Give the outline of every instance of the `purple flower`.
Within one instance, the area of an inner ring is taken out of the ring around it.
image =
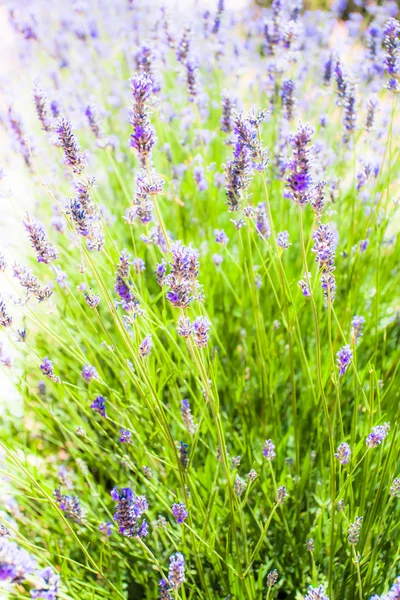
[[[212,260],[216,267],[219,267],[222,263],[224,259],[223,258],[220,254],[215,253],[215,254],[212,255]]]
[[[140,46],[138,51],[135,56],[136,68],[137,71],[148,76],[152,83],[152,93],[155,94],[159,92],[161,88],[159,81],[155,74],[153,65],[154,59],[154,54],[152,49],[150,45],[145,43]]]
[[[113,517],[119,526],[119,532],[125,536],[130,538],[135,537],[145,537],[148,532],[148,526],[146,520],[142,518],[144,513],[148,508],[148,504],[145,496],[135,496],[130,488],[119,488],[115,487],[111,493],[112,499],[117,502],[116,512]]]
[[[7,539],[10,537],[10,531],[2,524],[0,524],[0,538]]]
[[[281,100],[284,111],[285,118],[289,121],[292,120],[295,107],[295,96],[294,98],[295,85],[293,81],[289,79],[282,82],[281,93]]]
[[[190,27],[186,26],[183,31],[182,37],[178,43],[176,51],[176,57],[179,62],[184,63],[189,53],[192,33]]]
[[[292,151],[292,158],[289,162],[289,169],[290,173],[286,180],[287,190],[284,195],[288,198],[301,205],[305,205],[312,199],[314,187],[311,170],[313,160],[310,143],[315,130],[310,125],[299,123],[296,134],[291,137]]]
[[[395,478],[393,481],[389,492],[392,497],[400,497],[400,478]]]
[[[132,433],[127,429],[122,428],[120,431],[120,442],[122,443],[126,443],[131,444],[132,442]]]
[[[208,183],[206,179],[205,178],[203,165],[198,165],[194,167],[193,171],[193,175],[196,182],[198,188],[200,192],[208,189]]]
[[[263,449],[263,456],[269,461],[273,460],[275,458],[276,454],[275,450],[275,446],[271,439],[265,441]]]
[[[42,125],[42,127],[46,132],[50,132],[52,129],[52,119],[50,114],[47,100],[46,96],[43,91],[40,87],[38,82],[36,80],[34,84],[33,96],[36,112],[39,120]]]
[[[162,578],[159,582],[159,600],[173,600],[173,596],[170,592],[170,588],[171,589],[168,581]]]
[[[112,535],[112,531],[113,525],[111,522],[104,522],[100,524],[98,528],[101,533],[108,537]]]
[[[283,249],[287,249],[288,248],[292,245],[289,241],[289,235],[288,231],[282,231],[284,232],[279,232],[277,235],[277,245]]]
[[[375,117],[377,109],[379,102],[377,95],[373,94],[367,99],[367,103],[366,105],[367,109],[367,113],[364,126],[367,131],[371,131],[373,129],[375,121]]]
[[[282,486],[278,488],[277,493],[277,500],[278,504],[283,504],[285,501],[287,497],[287,490],[285,486]]]
[[[80,504],[78,497],[74,496],[66,495],[62,494],[58,487],[53,493],[56,502],[59,507],[64,513],[66,517],[72,519],[78,524],[82,524],[84,517],[84,512]]]
[[[271,231],[269,219],[268,219],[266,203],[264,202],[259,202],[255,210],[255,223],[257,232],[260,237],[264,239],[269,239],[271,235]]]
[[[130,262],[130,256],[125,248],[121,253],[119,262],[117,266],[116,276],[114,288],[115,292],[117,293],[121,300],[120,304],[124,311],[136,313],[139,306],[139,302],[134,294],[133,294],[129,277],[131,260]]]
[[[20,548],[14,543],[3,537],[4,538],[0,538],[0,581],[10,581],[16,583],[22,582],[24,580],[36,570],[36,561],[28,552]]]
[[[354,522],[350,524],[348,532],[348,540],[349,544],[354,546],[358,543],[363,519],[363,517],[359,517],[357,515]]]
[[[386,70],[391,77],[389,84],[390,88],[394,91],[398,91],[398,74],[400,70],[400,41],[399,37],[400,33],[400,22],[393,18],[390,18],[386,23],[384,29],[384,38],[383,42],[387,53],[384,59],[384,65]]]
[[[84,296],[86,304],[91,308],[96,308],[100,302],[100,298],[98,295],[94,294],[89,294],[85,292]]]
[[[151,335],[147,335],[143,340],[139,346],[139,353],[142,358],[149,356],[152,348],[152,337]]]
[[[371,432],[366,439],[366,444],[369,448],[373,448],[381,444],[388,435],[390,428],[390,423],[385,423],[382,425],[374,426]]]
[[[125,219],[128,223],[132,223],[136,217],[143,223],[147,223],[151,222],[153,218],[152,214],[153,204],[151,197],[159,194],[162,192],[164,184],[164,180],[159,177],[154,170],[150,170],[150,180],[149,177],[149,173],[143,169],[138,172],[136,177],[135,188],[135,193],[133,198],[131,207],[127,211]]]
[[[188,467],[189,463],[189,456],[188,445],[186,444],[182,441],[180,441],[179,444],[179,458],[182,465],[185,469]]]
[[[97,396],[93,402],[90,407],[96,412],[100,415],[105,418],[106,416],[106,399],[102,396]]]
[[[178,321],[177,330],[178,335],[187,339],[188,338],[193,334],[193,325],[189,317],[186,317],[182,315],[179,319]]]
[[[37,600],[57,600],[59,592],[60,580],[60,576],[56,573],[49,566],[41,571],[34,573],[41,579],[40,586],[32,590],[31,591],[31,598]]]
[[[356,105],[355,91],[353,86],[349,86],[344,98],[343,121],[343,125],[346,131],[343,139],[346,144],[349,141],[351,133],[355,130],[356,126],[356,112],[355,103]]]
[[[311,204],[315,214],[317,221],[320,221],[323,211],[325,204],[325,191],[326,181],[322,180],[314,187],[314,192],[311,199]]]
[[[172,506],[172,513],[173,515],[176,519],[178,524],[182,524],[189,514],[185,506],[185,504],[181,503],[174,503]]]
[[[226,245],[228,243],[229,239],[226,234],[224,230],[220,230],[216,229],[214,231],[215,241],[220,244],[222,245]]]
[[[268,587],[272,587],[275,586],[278,580],[278,571],[275,569],[268,573],[267,578],[267,585]]]
[[[82,373],[81,371],[82,376],[86,383],[88,383],[93,379],[98,379],[98,375],[97,370],[93,366],[89,364],[85,364],[82,369]]]
[[[347,92],[348,85],[348,81],[347,76],[344,72],[342,68],[341,64],[339,60],[337,60],[335,66],[335,75],[337,87],[337,105],[342,107],[343,101]]]
[[[231,133],[233,130],[233,114],[237,106],[237,100],[233,93],[223,90],[221,100],[222,111],[222,115],[220,121],[220,130],[226,133]]]
[[[193,335],[195,343],[198,348],[205,348],[208,343],[208,335],[211,325],[210,320],[206,317],[197,317],[193,323]]]
[[[318,588],[314,588],[310,586],[308,590],[308,592],[304,599],[305,600],[330,600],[328,595],[325,594],[325,592],[324,588],[321,584]]]
[[[337,365],[339,373],[339,376],[343,376],[346,372],[348,368],[353,357],[353,353],[349,345],[345,345],[338,351],[336,355],[337,359]]]
[[[85,167],[85,158],[75,137],[72,132],[72,127],[70,122],[63,118],[60,118],[57,122],[55,129],[59,139],[60,144],[63,149],[65,162],[72,170],[75,174],[81,174]]]
[[[351,457],[351,450],[350,446],[346,442],[342,442],[338,447],[336,452],[334,455],[337,460],[343,465],[348,463]]]
[[[359,315],[355,315],[352,320],[351,322],[352,330],[352,337],[355,343],[362,337],[364,324],[365,324],[365,319],[364,317]]]
[[[168,581],[171,589],[175,590],[179,589],[185,580],[185,563],[183,555],[179,552],[178,552],[170,557],[170,563],[168,577]]]
[[[184,424],[186,428],[190,434],[194,434],[197,430],[197,426],[195,425],[189,401],[187,399],[183,399],[181,403],[181,413]]]
[[[179,242],[172,244],[172,259],[170,265],[170,271],[165,280],[171,290],[167,293],[167,299],[176,307],[186,308],[194,298],[194,293],[197,283],[197,279],[199,268],[198,252],[192,248],[183,245]]]
[[[101,130],[97,114],[95,107],[91,105],[87,105],[85,111],[85,115],[87,118],[89,126],[92,132],[96,139],[101,139]]]
[[[333,56],[331,52],[327,60],[324,64],[323,82],[325,86],[329,86],[330,83],[332,78],[333,70]]]
[[[314,241],[314,245],[312,249],[316,256],[316,261],[321,271],[326,272],[326,271],[330,272],[335,269],[334,262],[335,258],[336,242],[335,234],[328,225],[320,224],[317,230],[313,232],[312,237]]]
[[[131,81],[131,88],[133,96],[133,103],[131,121],[130,121],[134,131],[131,135],[130,146],[134,148],[137,152],[142,166],[145,167],[155,141],[155,133],[154,129],[151,125],[148,116],[148,106],[152,91],[152,79],[145,73],[135,75]]]
[[[21,286],[27,290],[27,295],[34,295],[39,302],[49,299],[53,292],[49,287],[41,285],[37,277],[33,275],[32,271],[28,268],[14,263],[13,266],[13,274],[20,282]]]
[[[188,59],[185,63],[186,73],[186,79],[188,94],[188,98],[189,102],[194,102],[199,93],[199,84],[198,71],[199,67],[197,61],[192,59]]]
[[[47,357],[46,356],[43,360],[41,366],[40,364],[40,369],[44,375],[54,382],[56,383],[60,383],[61,379],[57,376],[55,375],[54,371],[53,362]]]
[[[7,310],[7,307],[4,300],[2,296],[0,296],[0,325],[3,327],[11,327],[12,323],[12,318],[9,314]]]
[[[26,139],[26,136],[23,130],[22,122],[21,121],[14,111],[12,107],[9,107],[8,112],[8,119],[13,135],[16,142],[27,167],[31,168],[31,153],[29,145]]]

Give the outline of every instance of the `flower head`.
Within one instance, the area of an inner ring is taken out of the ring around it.
[[[146,520],[142,518],[148,507],[148,504],[145,496],[135,496],[130,488],[114,488],[111,493],[113,500],[117,502],[116,511],[114,515],[114,520],[119,524],[119,532],[125,536],[130,538],[135,537],[145,537],[148,532],[148,528]]]
[[[383,423],[385,424],[373,427],[371,433],[367,436],[366,440],[366,444],[369,448],[373,448],[381,444],[388,435],[390,428],[390,423]]]
[[[105,418],[106,416],[106,399],[102,396],[97,396],[91,405],[92,409],[103,417]]]
[[[351,450],[350,446],[346,442],[342,442],[338,447],[336,452],[334,455],[337,460],[343,465],[348,463],[350,459],[351,455]]]
[[[185,580],[185,563],[183,555],[179,552],[178,552],[170,557],[170,564],[168,576],[168,581],[171,589],[175,590],[179,589]]]
[[[351,362],[353,357],[353,353],[349,345],[345,345],[338,351],[336,355],[337,359],[337,365],[339,373],[339,376],[343,376],[346,372]]]
[[[265,441],[263,449],[263,454],[266,459],[270,461],[275,458],[276,454],[275,450],[275,446],[271,439]]]
[[[55,130],[58,136],[60,144],[64,151],[64,158],[65,162],[72,170],[75,174],[81,174],[85,167],[85,159],[80,147],[75,137],[72,132],[72,128],[71,123],[62,117],[57,122]]]
[[[172,513],[173,515],[176,519],[178,524],[182,524],[189,514],[184,503],[174,503],[172,506]]]

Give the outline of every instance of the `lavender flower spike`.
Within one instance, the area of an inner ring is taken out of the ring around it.
[[[46,233],[41,223],[37,219],[33,219],[27,214],[23,222],[25,229],[28,233],[31,244],[37,254],[38,262],[48,264],[56,259],[58,255],[57,251],[46,238]]]
[[[125,536],[130,538],[135,537],[145,537],[148,532],[148,528],[146,520],[142,518],[148,507],[148,504],[145,496],[135,496],[130,488],[114,488],[111,493],[113,500],[117,502],[116,512],[113,517],[119,526],[119,532]]]
[[[263,449],[263,456],[269,461],[273,460],[276,457],[275,446],[271,439],[265,441]]]
[[[199,348],[205,348],[208,343],[208,334],[211,324],[207,317],[197,317],[193,323],[193,335],[195,344]]]
[[[343,376],[346,372],[348,368],[353,357],[353,353],[349,345],[345,345],[336,353],[337,359],[337,365],[339,372],[339,376]]]
[[[366,444],[369,448],[373,448],[381,444],[387,436],[389,432],[390,428],[390,423],[383,423],[385,424],[373,427],[371,433],[367,436],[366,440]]]
[[[307,594],[304,598],[304,600],[330,600],[328,595],[325,594],[324,588],[321,584],[320,586],[316,588],[310,587]]]
[[[148,104],[152,94],[152,79],[145,73],[135,75],[131,81],[131,88],[133,96],[133,103],[131,121],[133,132],[131,136],[130,146],[136,150],[142,166],[145,167],[146,163],[150,156],[152,148],[155,142],[155,133],[154,129],[151,125],[148,116]]]
[[[310,125],[299,123],[296,134],[292,138],[292,158],[289,164],[289,168],[290,174],[286,180],[287,190],[284,195],[295,202],[300,205],[305,205],[312,199],[314,187],[311,173],[311,169],[313,161],[310,145],[314,130]]]
[[[172,513],[173,515],[176,519],[178,524],[182,524],[189,514],[185,506],[185,504],[181,503],[174,503],[172,506]]]
[[[56,376],[54,372],[54,369],[52,361],[47,357],[45,357],[42,362],[40,366],[40,370],[41,370],[43,374],[55,383],[60,383],[61,381],[60,377]]]
[[[183,555],[179,552],[178,552],[170,557],[170,564],[168,577],[168,581],[171,589],[175,590],[179,589],[185,580],[185,563]]]
[[[350,459],[351,455],[351,450],[350,446],[346,442],[342,442],[338,447],[336,452],[334,455],[337,460],[343,465],[348,463]]]
[[[72,132],[72,128],[71,123],[62,117],[58,121],[56,125],[55,130],[58,135],[59,141],[64,151],[64,158],[65,162],[72,170],[75,174],[81,174],[85,167],[85,158],[75,137]]]
[[[1,295],[0,298],[0,326],[5,327],[11,327],[12,323],[12,317],[8,314],[6,305],[4,300]]]

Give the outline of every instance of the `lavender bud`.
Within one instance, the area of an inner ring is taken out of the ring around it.
[[[263,455],[266,460],[271,461],[276,457],[275,446],[271,439],[265,441],[263,449]]]
[[[55,375],[54,371],[53,362],[47,357],[45,357],[42,362],[40,366],[40,370],[41,370],[43,374],[55,383],[60,383],[61,379],[57,376]]]
[[[197,429],[197,425],[195,425],[189,402],[187,399],[183,399],[181,403],[181,413],[184,424],[186,428],[190,434],[194,434]]]
[[[355,519],[354,523],[351,523],[349,527],[348,534],[348,540],[349,544],[355,546],[359,541],[360,532],[362,524],[363,518],[364,517],[360,517],[356,516]]]
[[[205,348],[208,343],[208,333],[211,327],[211,323],[207,317],[197,317],[193,323],[193,335],[195,343],[198,348]]]
[[[371,433],[367,436],[366,440],[366,444],[369,448],[373,448],[381,444],[385,439],[388,435],[390,428],[390,423],[383,423],[385,424],[373,427]]]
[[[351,455],[351,449],[348,443],[343,442],[338,446],[337,451],[334,455],[337,460],[343,465],[348,463],[350,459]]]
[[[270,587],[270,588],[275,586],[278,580],[278,572],[275,568],[274,570],[270,571],[267,576],[267,586]]]
[[[338,351],[336,355],[337,359],[337,365],[339,373],[339,376],[343,376],[346,372],[348,368],[353,357],[353,353],[349,345],[345,345]]]
[[[400,478],[395,478],[392,483],[392,484],[390,488],[390,495],[393,497],[400,497]]]

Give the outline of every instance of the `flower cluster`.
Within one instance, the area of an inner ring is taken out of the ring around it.
[[[148,115],[149,110],[148,106],[152,93],[152,81],[148,74],[142,73],[134,76],[131,81],[131,87],[133,98],[133,103],[131,119],[131,124],[133,128],[133,133],[131,134],[130,145],[136,150],[143,168],[150,159],[151,150],[155,142],[155,133],[154,129],[150,123]]]
[[[84,520],[84,512],[82,508],[78,497],[62,494],[59,488],[54,490],[53,495],[58,506],[62,510],[66,517],[71,519],[77,523],[82,524]]]
[[[147,522],[142,516],[148,508],[148,504],[145,496],[135,496],[130,488],[114,488],[111,493],[112,499],[117,502],[116,510],[114,515],[114,519],[118,524],[120,533],[129,538],[136,537],[145,537],[148,532],[148,527]]]
[[[366,444],[369,448],[373,448],[381,444],[385,439],[388,435],[390,428],[390,423],[385,423],[382,425],[374,426],[371,432],[366,439]]]

